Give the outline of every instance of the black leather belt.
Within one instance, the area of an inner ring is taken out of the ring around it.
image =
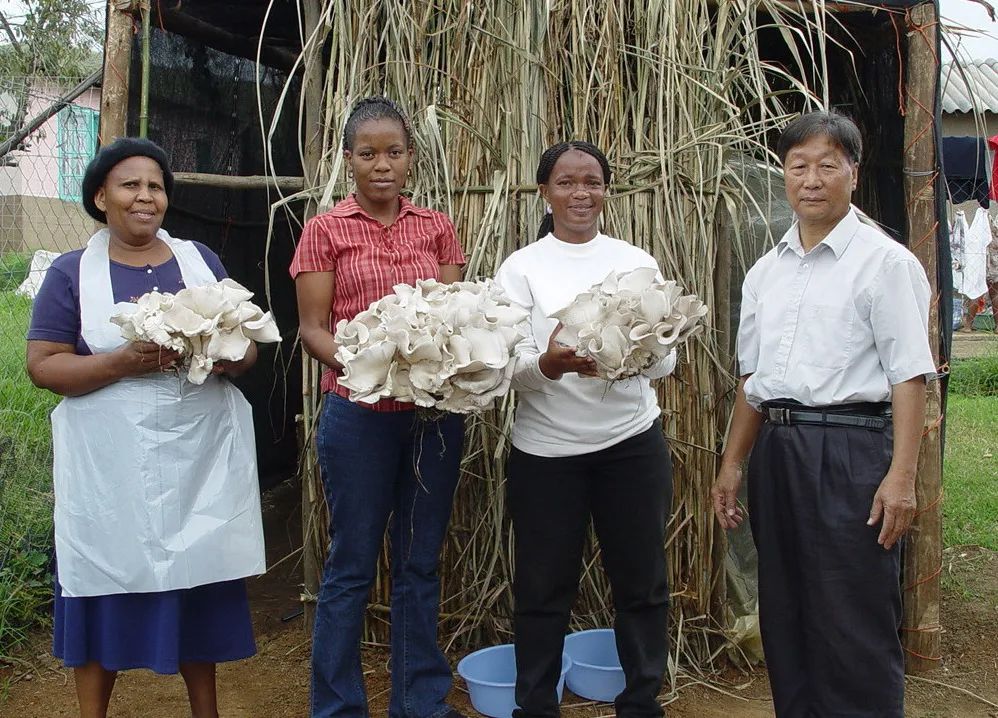
[[[799,409],[784,407],[763,407],[763,413],[766,421],[773,424],[786,425],[802,424],[855,427],[881,431],[887,428],[892,422],[890,411],[880,416],[861,415],[829,412],[803,407]]]

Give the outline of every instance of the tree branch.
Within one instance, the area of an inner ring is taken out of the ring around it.
[[[22,48],[17,38],[7,20],[3,12],[0,12],[0,24],[11,42],[11,44],[15,51],[22,60],[24,57]]]

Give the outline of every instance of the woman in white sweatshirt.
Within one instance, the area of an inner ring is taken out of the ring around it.
[[[515,718],[558,716],[557,686],[564,638],[577,591],[588,524],[593,520],[614,599],[616,642],[627,685],[615,701],[619,718],[664,715],[657,698],[668,662],[668,580],[664,547],[672,497],[671,459],[660,425],[660,410],[649,380],[667,376],[675,367],[675,354],[649,368],[642,376],[608,384],[597,377],[593,360],[575,356],[575,348],[558,343],[559,324],[549,317],[610,273],[657,266],[656,259],[637,247],[598,232],[598,224],[610,178],[609,163],[601,151],[589,142],[558,143],[543,154],[536,173],[540,191],[550,208],[535,242],[509,256],[495,277],[511,299],[531,311],[531,334],[519,344],[513,386],[519,395],[508,470],[508,499],[515,537],[514,616],[517,674]]]

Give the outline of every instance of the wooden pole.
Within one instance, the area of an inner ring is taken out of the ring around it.
[[[139,129],[139,137],[148,138],[148,132],[151,50],[150,46],[151,26],[151,14],[148,0],[141,0],[140,5],[142,31],[141,74]]]
[[[133,31],[133,19],[131,13],[131,3],[120,0],[107,0],[107,20],[100,118],[100,145],[107,145],[115,139],[127,135],[127,125],[130,69]]]
[[[935,185],[940,171],[936,163],[935,124],[935,104],[939,71],[937,32],[939,20],[934,3],[928,2],[911,9],[907,21],[907,58],[906,75],[904,185],[907,210],[909,246],[925,269],[932,292],[929,317],[929,334],[935,362],[939,366],[939,298],[937,276],[937,228]],[[938,666],[940,659],[940,573],[942,560],[941,503],[942,480],[941,421],[941,398],[939,382],[928,383],[925,429],[921,445],[916,483],[917,513],[908,536],[903,565],[904,603],[902,633],[907,672],[922,673]]]
[[[321,366],[302,349],[303,411],[301,417],[303,423],[302,486],[303,582],[303,600],[306,631],[311,632],[314,619],[315,602],[319,589],[320,572],[325,556],[324,534],[317,536],[317,521],[324,498],[317,462],[313,432],[313,427],[317,427],[317,413],[321,398],[318,394]],[[303,170],[305,188],[319,185],[323,130],[322,98],[324,71],[322,59],[322,40],[309,49],[302,91],[304,98],[304,125]],[[304,1],[305,38],[310,38],[321,21],[321,0]],[[314,216],[318,208],[316,200],[312,198],[306,203],[305,214],[306,219]]]
[[[269,187],[287,191],[298,192],[304,188],[304,177],[259,175],[239,176],[191,172],[174,172],[174,182],[177,184],[239,190],[246,189],[263,189]]]

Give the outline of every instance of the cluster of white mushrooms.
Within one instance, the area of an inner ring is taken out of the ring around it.
[[[627,272],[612,272],[602,281],[576,297],[568,306],[551,316],[561,322],[564,327],[557,337],[557,341],[577,348],[577,355],[591,357],[596,363],[599,377],[611,381],[636,376],[656,362],[667,357],[674,348],[702,328],[699,320],[707,314],[708,308],[694,295],[683,295],[682,288],[674,281],[658,281],[657,269],[644,267]]]
[[[130,341],[148,341],[181,353],[188,380],[195,384],[203,384],[217,361],[238,361],[244,358],[251,342],[280,342],[279,330],[271,315],[249,301],[255,295],[234,280],[227,278],[217,283],[183,289],[175,294],[152,291],[137,299],[137,310],[133,312],[118,312],[110,320],[121,327],[123,337]]]
[[[428,408],[458,413],[478,412],[491,408],[495,399],[507,393],[515,364],[514,347],[527,333],[528,311],[510,303],[498,286],[491,280],[443,284],[435,280],[421,280],[414,286],[401,284],[394,287],[394,293],[377,301],[350,321],[339,321],[334,336],[339,347],[336,358],[344,367],[339,383],[350,390],[350,400],[372,404],[382,398],[390,398]]]

